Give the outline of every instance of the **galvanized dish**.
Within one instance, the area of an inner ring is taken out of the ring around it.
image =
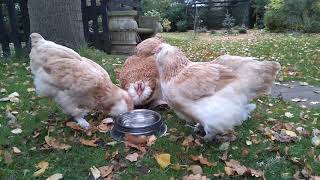
[[[154,111],[145,109],[138,109],[136,110],[130,111],[122,114],[118,116],[115,120],[114,126],[112,130],[111,131],[111,135],[114,139],[119,140],[121,141],[123,137],[125,134],[140,135],[154,135],[161,136],[165,134],[167,130],[167,126],[166,125],[161,118],[160,114]]]

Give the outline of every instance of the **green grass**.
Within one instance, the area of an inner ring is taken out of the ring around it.
[[[168,124],[169,128],[177,128],[179,132],[171,133],[175,136],[182,136],[176,141],[170,140],[169,136],[160,138],[156,142],[143,158],[134,163],[130,163],[125,160],[126,153],[123,144],[119,143],[114,146],[100,147],[95,148],[81,145],[79,137],[90,138],[83,133],[76,133],[63,125],[67,118],[53,101],[37,98],[35,92],[28,92],[27,89],[32,87],[32,77],[26,69],[29,63],[27,58],[13,59],[1,60],[0,67],[0,88],[4,88],[8,91],[0,95],[0,99],[13,92],[19,92],[21,101],[18,103],[0,102],[0,150],[12,152],[12,147],[17,147],[23,152],[19,155],[12,154],[13,163],[9,165],[5,164],[3,155],[0,156],[0,179],[33,179],[32,175],[38,169],[34,166],[41,161],[49,161],[49,168],[40,179],[44,179],[55,173],[62,173],[65,179],[87,179],[90,167],[94,166],[98,167],[114,163],[109,160],[105,160],[105,153],[119,150],[119,162],[127,164],[127,168],[115,172],[120,179],[168,179],[172,177],[178,179],[192,173],[184,169],[176,171],[171,168],[161,170],[153,157],[155,153],[163,152],[171,154],[171,162],[175,164],[189,165],[198,164],[190,160],[190,155],[197,155],[202,154],[212,162],[217,162],[217,166],[210,168],[202,166],[205,175],[212,178],[215,173],[224,172],[224,164],[219,158],[224,152],[219,150],[220,144],[203,143],[203,147],[181,147],[182,140],[191,133],[191,129],[185,126],[184,122],[178,119],[172,110],[164,110],[160,112]],[[310,165],[314,175],[320,176],[320,162],[313,157],[320,155],[319,147],[314,149],[314,156],[308,153],[311,146],[311,136],[302,137],[299,141],[292,143],[281,143],[272,141],[258,131],[259,124],[265,124],[270,128],[277,122],[293,122],[297,124],[303,124],[309,132],[314,128],[320,128],[319,109],[306,110],[279,100],[267,97],[261,97],[257,104],[257,109],[249,120],[242,125],[236,128],[237,140],[231,143],[228,150],[229,158],[237,160],[243,165],[265,171],[266,179],[292,179],[293,174],[305,166]],[[250,55],[278,61],[284,66],[279,79],[284,81],[295,80],[304,81],[314,85],[320,85],[319,79],[320,75],[319,67],[320,63],[320,35],[302,35],[296,36],[285,34],[274,34],[264,33],[237,40],[226,40],[225,36],[200,34],[195,40],[192,33],[170,33],[163,35],[169,43],[179,46],[187,55],[192,60],[206,61],[217,57],[221,51],[227,52],[234,55]],[[111,56],[99,51],[86,48],[82,48],[79,54],[94,60],[105,68],[116,83],[116,80],[113,67],[117,67],[125,60],[125,56]],[[44,138],[47,134],[73,146],[69,151],[47,150],[39,150],[44,142]],[[5,111],[8,107],[18,112],[17,118],[23,130],[22,134],[14,135],[9,131],[13,130],[8,126]],[[252,134],[256,134],[260,143],[247,146],[246,142]],[[101,138],[104,143],[112,141],[109,135],[96,132],[96,136]],[[295,157],[305,159],[303,164],[294,163],[291,159]],[[295,115],[290,119],[284,116],[284,113],[289,111]],[[247,147],[250,152],[247,156],[243,156],[241,151]],[[298,117],[302,112],[308,116],[306,120],[302,120]],[[32,138],[34,130],[41,133],[37,138]],[[275,118],[276,122],[267,122],[267,118]],[[288,72],[297,72],[295,76],[289,75]],[[238,38],[233,34],[230,38]],[[240,175],[235,179],[243,179]],[[286,155],[285,147],[289,148]],[[313,123],[317,117],[317,122]]]

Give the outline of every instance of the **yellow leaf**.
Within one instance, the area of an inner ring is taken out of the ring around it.
[[[293,137],[297,137],[297,134],[296,133],[292,131],[286,130],[285,132],[288,136]]]
[[[171,164],[170,159],[170,154],[159,154],[155,156],[155,158],[157,162],[160,166],[162,169],[163,169],[170,165]]]
[[[41,161],[36,167],[40,169],[39,170],[35,172],[34,172],[33,176],[35,177],[39,177],[39,176],[43,175],[46,170],[47,168],[48,170],[49,164],[49,163],[45,161]]]
[[[63,175],[61,173],[58,173],[54,174],[47,178],[46,180],[59,180],[63,178]]]

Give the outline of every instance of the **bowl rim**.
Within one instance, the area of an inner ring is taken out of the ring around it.
[[[125,128],[129,128],[127,127],[126,127],[119,123],[119,119],[126,114],[138,112],[142,112],[145,111],[150,112],[156,115],[158,120],[153,123],[153,124],[149,126],[141,127],[139,128],[146,128],[151,126],[162,121],[162,119],[160,113],[157,112],[149,109],[136,109],[122,113],[115,118],[115,122],[114,122],[116,126],[119,126]]]

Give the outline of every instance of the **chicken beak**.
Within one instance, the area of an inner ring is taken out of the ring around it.
[[[143,94],[143,90],[139,88],[137,91],[137,95],[140,96]]]

